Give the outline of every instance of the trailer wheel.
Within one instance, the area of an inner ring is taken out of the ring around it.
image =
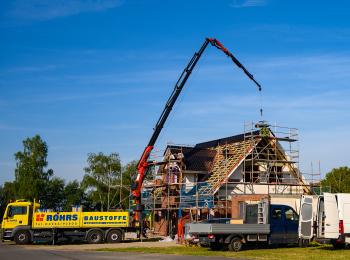
[[[107,237],[107,239],[106,237],[108,243],[120,243],[122,239],[122,232],[119,230],[112,230],[108,232]]]
[[[234,237],[236,238],[233,238],[228,246],[228,248],[230,251],[234,251],[237,252],[241,250],[243,245],[242,239],[238,237]]]
[[[98,244],[103,242],[103,232],[101,230],[95,229],[93,229],[89,231],[86,238],[88,243],[91,244]]]
[[[16,232],[14,236],[14,240],[16,244],[20,244],[24,245],[25,244],[29,244],[31,240],[30,235],[30,233],[29,232],[24,230],[19,230],[21,231]]]

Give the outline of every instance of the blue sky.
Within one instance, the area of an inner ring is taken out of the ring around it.
[[[299,128],[300,132],[300,158],[302,171],[310,171],[310,163],[320,160],[323,174],[334,167],[349,166],[348,147],[350,143],[347,137],[350,126],[350,106],[350,20],[348,16],[349,1],[243,0],[202,1],[80,0],[15,0],[0,2],[0,183],[13,179],[15,165],[14,153],[21,149],[23,139],[39,133],[49,146],[49,167],[53,168],[56,175],[68,179],[81,179],[88,152],[119,152],[123,162],[138,159],[152,132],[153,127],[178,77],[195,51],[199,48],[206,36],[215,37],[234,53],[263,86],[264,119],[280,125]],[[259,96],[254,85],[223,55],[214,48],[208,48],[188,82],[161,135],[155,149],[160,154],[167,142],[190,144],[241,133],[245,121],[259,121]]]

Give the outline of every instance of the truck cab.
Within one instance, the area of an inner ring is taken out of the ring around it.
[[[299,216],[292,207],[285,205],[271,205],[270,208],[269,220],[270,224],[270,229],[271,231],[269,239],[269,244],[294,244],[298,243],[298,236]]]
[[[2,231],[2,240],[6,239],[13,240],[13,235],[17,229],[30,229],[32,219],[33,209],[33,205],[35,205],[35,208],[40,208],[39,204],[30,202],[25,200],[17,200],[14,202],[12,202],[7,205],[3,218],[1,227]]]

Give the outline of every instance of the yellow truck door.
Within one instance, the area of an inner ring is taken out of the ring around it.
[[[19,205],[9,205],[5,213],[2,225],[4,229],[12,229],[16,227],[17,226],[24,225],[28,225],[29,213],[29,206]]]

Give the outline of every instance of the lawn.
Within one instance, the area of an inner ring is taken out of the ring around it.
[[[239,252],[221,251],[213,251],[207,248],[195,247],[174,247],[160,248],[156,247],[150,248],[133,247],[125,248],[108,248],[98,249],[98,251],[132,252],[148,253],[167,254],[185,255],[206,256],[218,256],[239,258],[260,259],[274,259],[293,260],[306,259],[308,260],[315,259],[319,260],[324,259],[350,259],[350,249],[334,250],[330,245],[318,245],[314,244],[306,248],[293,247],[283,248],[255,249],[247,249]]]

